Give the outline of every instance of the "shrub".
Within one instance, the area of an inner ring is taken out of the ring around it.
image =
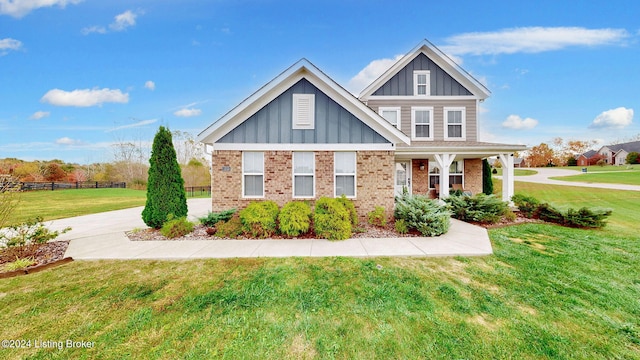
[[[394,212],[397,224],[399,220],[404,220],[408,229],[415,229],[425,236],[437,236],[447,232],[450,225],[450,212],[443,206],[434,201],[423,196],[415,196],[407,195],[398,198]]]
[[[536,214],[539,205],[539,201],[533,197],[520,194],[514,194],[511,199],[514,204],[525,217],[529,218],[533,218]]]
[[[160,231],[162,235],[168,238],[174,238],[181,237],[187,234],[192,232],[194,228],[194,224],[185,217],[174,218],[171,213],[168,218],[168,221],[164,223]]]
[[[161,126],[155,136],[153,142],[148,175],[147,197],[145,207],[142,213],[143,221],[150,227],[158,229],[167,221],[169,214],[173,214],[175,218],[185,217],[188,210],[184,185],[184,181],[181,175],[181,170],[177,160],[176,153],[173,145],[171,132],[163,126]]]
[[[16,258],[16,260],[12,262],[4,264],[4,270],[8,271],[12,271],[21,270],[25,269],[32,265],[36,264],[36,261],[30,258],[21,258],[23,259]]]
[[[387,222],[385,211],[385,208],[381,206],[376,206],[374,210],[373,210],[367,214],[369,224],[380,227],[385,227]]]
[[[445,200],[453,214],[452,216],[463,221],[470,221],[484,223],[494,223],[498,221],[509,211],[508,204],[495,197],[494,195],[488,195],[481,193],[472,197],[464,196],[450,196]]]
[[[408,227],[406,221],[403,219],[399,219],[397,220],[396,220],[394,225],[396,232],[400,233],[401,234],[406,234],[408,231]]]
[[[222,238],[236,238],[240,236],[243,232],[243,225],[238,214],[234,214],[227,222],[219,221],[215,226],[215,236]]]
[[[26,246],[36,244],[43,244],[58,237],[58,236],[71,230],[71,227],[66,228],[61,231],[51,231],[44,225],[42,217],[36,217],[21,224],[8,227],[7,230],[0,232],[0,245],[4,245],[5,247]]]
[[[565,218],[562,212],[554,207],[547,203],[542,203],[538,205],[536,212],[538,218],[544,221],[555,223],[562,225],[564,225]]]
[[[356,211],[355,207],[352,201],[349,199],[343,194],[341,197],[337,198],[337,201],[341,203],[349,213],[351,223],[354,227],[358,225],[358,215]]]
[[[483,185],[483,190],[481,191],[487,195],[491,195],[493,192],[493,188],[492,171],[491,166],[486,158],[484,158],[482,163]]]
[[[239,212],[239,217],[242,222],[244,232],[251,234],[252,237],[263,238],[274,235],[277,230],[277,221],[279,210],[278,205],[273,201],[267,200],[269,201],[258,201],[250,203],[246,208]]]
[[[316,201],[314,217],[314,226],[316,234],[321,237],[330,240],[342,240],[350,238],[352,234],[352,224],[353,218],[350,214],[350,212],[346,207],[345,202],[337,198],[332,198],[322,197]]]
[[[278,219],[280,232],[289,236],[298,236],[309,231],[312,213],[311,208],[306,202],[293,201],[284,205],[279,214]]]
[[[237,209],[233,208],[233,209],[226,210],[219,212],[209,212],[207,216],[199,218],[200,223],[207,226],[211,227],[216,225],[217,223],[222,221],[225,222],[229,221],[235,213]]]
[[[606,226],[606,218],[612,214],[612,210],[608,209],[590,209],[583,207],[578,210],[568,209],[565,218],[565,226],[584,228],[601,228]]]

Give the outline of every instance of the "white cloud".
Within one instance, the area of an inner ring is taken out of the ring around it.
[[[40,111],[38,111],[31,115],[30,119],[35,120],[39,120],[43,118],[48,117],[50,114],[50,112]]]
[[[10,51],[14,51],[18,50],[22,48],[22,43],[21,41],[10,38],[6,38],[4,39],[0,39],[0,56],[4,56],[5,55]]]
[[[404,55],[397,55],[392,59],[387,58],[374,60],[370,63],[348,82],[347,87],[348,90],[353,93],[358,93],[361,91],[379,77]]]
[[[445,52],[459,56],[467,54],[476,55],[489,55],[523,53],[536,53],[557,50],[572,46],[621,45],[631,35],[624,29],[588,29],[580,27],[521,27],[519,28],[512,28],[491,32],[481,32],[465,33],[447,38],[446,44],[439,47]]]
[[[144,85],[145,88],[150,90],[153,91],[154,91],[156,86],[154,81],[146,81]]]
[[[506,128],[518,130],[525,129],[532,129],[537,126],[538,120],[530,118],[526,118],[524,119],[517,115],[509,115],[506,120],[501,125]]]
[[[137,17],[144,13],[141,11],[137,11],[127,10],[122,13],[115,16],[113,22],[108,25],[108,30],[105,26],[96,25],[84,28],[80,31],[83,35],[87,35],[92,33],[105,34],[109,32],[109,30],[113,32],[118,32],[123,31],[130,27],[135,26]]]
[[[63,137],[56,140],[55,143],[61,145],[66,145],[70,146],[75,145],[82,145],[83,143],[82,141],[74,139],[72,139],[68,137]]]
[[[118,89],[111,89],[107,88],[99,89],[95,88],[93,89],[79,89],[71,91],[66,91],[58,89],[54,89],[49,91],[41,98],[41,102],[45,102],[57,106],[70,106],[81,107],[100,106],[104,103],[128,103],[129,99],[128,93],[123,93]]]
[[[624,107],[618,107],[618,108],[605,111],[598,115],[593,121],[589,127],[590,128],[598,129],[599,128],[609,128],[620,129],[625,127],[631,125],[633,118],[634,113],[633,109],[628,109]]]
[[[124,129],[139,127],[151,124],[157,122],[157,119],[150,119],[148,120],[144,120],[131,124],[119,126],[108,130],[105,132],[111,132],[119,130]]]
[[[0,0],[0,14],[5,14],[16,18],[20,18],[26,15],[36,9],[44,7],[51,7],[56,5],[61,8],[63,8],[68,4],[78,4],[84,0]]]
[[[192,117],[201,115],[202,111],[201,109],[191,108],[184,108],[174,112],[174,115],[180,117]]]

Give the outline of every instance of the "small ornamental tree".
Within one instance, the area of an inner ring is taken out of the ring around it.
[[[489,195],[493,194],[494,189],[493,188],[492,174],[491,167],[486,157],[483,161],[482,169],[483,177],[483,190],[482,190],[484,194]]]
[[[636,164],[640,163],[640,156],[638,152],[629,152],[626,158],[626,163],[629,164]]]
[[[179,218],[186,217],[188,211],[184,186],[184,181],[181,175],[180,167],[177,161],[176,153],[173,145],[171,132],[163,126],[161,126],[155,136],[153,144],[148,173],[147,196],[146,204],[142,214],[143,221],[150,227],[158,229],[161,228],[171,213],[173,218]]]

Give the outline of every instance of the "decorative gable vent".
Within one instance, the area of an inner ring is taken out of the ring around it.
[[[315,94],[293,94],[293,109],[292,113],[293,117],[293,129],[314,129],[315,125]]]

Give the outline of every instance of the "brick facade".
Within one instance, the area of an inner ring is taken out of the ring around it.
[[[367,213],[377,206],[384,206],[388,216],[392,216],[394,203],[394,151],[357,151],[357,164],[356,197],[353,201],[360,217],[364,219]],[[219,211],[234,208],[242,209],[251,202],[259,199],[242,198],[242,151],[214,151],[212,155],[212,211]],[[297,199],[293,199],[292,151],[264,151],[264,199],[273,200],[281,206],[288,202]],[[332,151],[315,151],[315,198],[308,201],[312,202],[323,196],[334,197],[334,156]]]
[[[433,197],[434,191],[429,189],[429,161],[426,159],[412,159],[412,193],[420,195]],[[421,163],[424,167],[424,169],[420,171],[420,167]]]
[[[483,188],[482,183],[482,159],[476,158],[478,159],[464,159],[464,189],[471,192],[474,196],[475,195],[482,192]]]

